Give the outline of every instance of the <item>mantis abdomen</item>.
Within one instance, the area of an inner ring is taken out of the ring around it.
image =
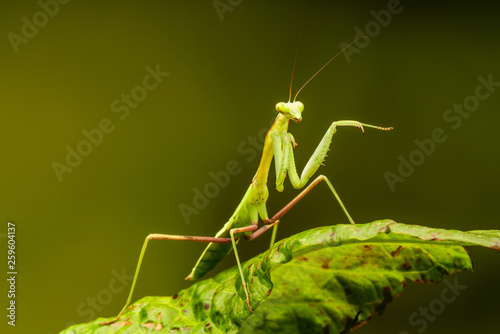
[[[196,280],[202,277],[211,270],[232,250],[233,246],[230,241],[227,243],[218,243],[210,242],[207,246],[189,275],[184,279],[189,280]],[[224,240],[230,239],[230,229],[235,228],[244,227],[252,224],[251,217],[256,216],[248,211],[255,211],[254,207],[249,208],[249,204],[247,198],[251,190],[252,186],[250,186],[238,207],[229,220],[224,226],[216,235],[215,237]],[[235,239],[239,240],[243,233],[234,234]]]

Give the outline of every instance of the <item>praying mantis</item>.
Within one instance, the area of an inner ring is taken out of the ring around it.
[[[351,224],[354,222],[331,183],[326,176],[320,175],[315,179],[287,205],[272,217],[268,216],[266,204],[269,195],[268,191],[267,182],[272,162],[274,157],[277,191],[284,191],[284,182],[287,176],[295,189],[302,189],[319,168],[325,158],[333,137],[339,127],[353,127],[358,128],[364,133],[364,128],[372,128],[380,130],[392,130],[392,127],[381,127],[350,120],[337,121],[332,123],[307,163],[299,177],[294,158],[294,150],[297,144],[292,134],[288,132],[289,121],[301,123],[304,104],[296,100],[301,90],[332,61],[356,41],[354,41],[333,57],[325,64],[299,89],[291,103],[293,77],[297,56],[296,52],[293,68],[288,102],[280,102],[276,104],[277,117],[266,135],[261,159],[256,173],[250,185],[233,214],[223,227],[214,237],[170,235],[166,234],[151,234],[146,237],[141,250],[131,288],[125,305],[116,318],[103,324],[111,323],[118,319],[127,308],[131,301],[147,246],[150,240],[171,240],[203,242],[208,244],[189,275],[184,279],[189,280],[195,280],[199,279],[212,269],[233,249],[246,298],[246,304],[252,313],[253,308],[248,289],[241,265],[236,244],[243,237],[248,240],[254,240],[272,227],[271,246],[273,245],[276,237],[278,223],[282,216],[287,212],[314,187],[322,181],[327,184]],[[259,229],[259,217],[264,224]]]

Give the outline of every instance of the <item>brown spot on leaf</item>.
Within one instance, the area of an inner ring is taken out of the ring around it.
[[[404,247],[403,245],[399,245],[397,249],[391,252],[391,256],[394,257],[396,257]]]
[[[173,299],[177,299],[178,298],[178,294],[174,294],[173,297]]]
[[[152,322],[149,322],[142,324],[142,326],[148,328],[152,328],[154,327],[154,323]]]
[[[205,304],[204,307],[205,310],[207,310],[211,307],[210,306],[209,304]]]
[[[131,325],[134,323],[128,320],[130,319],[128,319],[124,321],[118,321],[111,324],[111,326],[122,326],[120,327],[125,326]]]
[[[412,268],[411,264],[407,262],[404,263],[400,266],[405,270],[411,270]]]

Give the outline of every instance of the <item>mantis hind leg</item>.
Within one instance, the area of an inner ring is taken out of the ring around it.
[[[273,229],[273,235],[271,241],[271,246],[273,245],[278,225],[276,224],[279,220],[282,217],[300,200],[312,189],[318,184],[322,181],[325,181],[337,200],[341,207],[351,224],[355,224],[354,220],[353,220],[339,196],[331,183],[326,176],[320,175],[312,182],[298,195],[270,219],[266,223],[266,227],[274,224]]]
[[[114,318],[112,320],[100,323],[100,325],[107,325],[117,321],[120,317],[125,311],[129,305],[131,301],[133,295],[143,260],[148,244],[150,240],[168,240],[191,241],[213,243],[227,244],[232,242],[231,238],[218,238],[214,237],[192,236],[169,235],[165,234],[149,234],[146,238],[143,244],[132,283],[132,285],[126,302],[124,306],[117,316]],[[236,247],[235,252],[236,254]]]
[[[351,224],[355,224],[354,220],[353,220],[342,201],[331,183],[327,177],[323,175],[320,175],[310,184],[298,195],[270,219],[268,220],[268,224],[271,224],[278,220],[285,214],[301,199],[313,188],[322,181],[325,181],[335,197],[348,219]]]

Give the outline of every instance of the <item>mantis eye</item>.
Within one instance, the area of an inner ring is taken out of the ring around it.
[[[295,103],[301,114],[303,112],[304,108],[304,107],[303,103],[299,101],[295,101]]]
[[[283,102],[279,102],[278,104],[277,102],[275,109],[276,107],[276,111],[278,111],[280,113],[288,112],[288,109],[285,103]]]

